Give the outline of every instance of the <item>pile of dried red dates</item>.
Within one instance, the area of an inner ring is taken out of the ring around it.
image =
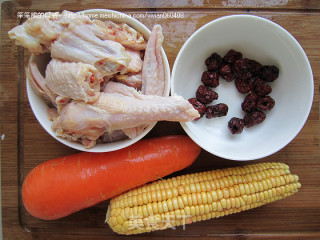
[[[195,98],[190,98],[189,101],[199,113],[200,117],[194,120],[198,120],[205,115],[209,119],[219,117],[226,116],[228,112],[228,105],[221,103],[214,105],[209,105],[214,100],[218,100],[218,94],[210,88],[215,88],[219,86],[219,81],[220,77],[228,82],[235,80],[235,85],[238,91],[243,94],[247,94],[241,104],[242,110],[246,113],[243,119],[236,117],[232,117],[227,124],[232,134],[241,134],[245,126],[249,128],[258,124],[264,121],[266,117],[265,113],[262,111],[269,111],[275,106],[275,100],[271,97],[267,95],[271,93],[272,89],[268,84],[268,82],[272,82],[278,78],[279,74],[279,69],[275,66],[266,65],[264,66],[254,60],[243,58],[243,54],[232,49],[223,57],[216,53],[210,54],[212,55],[205,60],[205,64],[208,70],[202,73],[201,80],[203,84],[198,87]]]

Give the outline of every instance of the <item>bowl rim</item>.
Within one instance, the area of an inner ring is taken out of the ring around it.
[[[69,140],[56,136],[54,132],[52,131],[51,126],[47,126],[46,122],[47,120],[40,117],[40,110],[35,107],[35,101],[40,99],[44,101],[41,97],[36,94],[32,88],[27,77],[26,78],[26,87],[28,100],[33,113],[40,124],[45,131],[55,139],[61,143],[69,147],[80,151],[89,152],[109,152],[121,149],[129,146],[137,142],[147,135],[158,122],[151,123],[140,135],[133,139],[126,139],[118,141],[107,143],[98,144],[92,148],[86,149],[81,143],[69,141]],[[126,21],[114,21],[117,22],[124,22],[133,27],[132,25],[141,27],[138,31],[142,33],[148,41],[151,31],[143,23],[133,18],[125,13],[113,10],[107,9],[88,9],[75,13],[86,13],[90,14],[101,13],[109,13],[120,14],[124,17],[119,19],[129,19]],[[164,67],[165,73],[166,83],[164,96],[169,96],[170,92],[171,80],[170,66],[169,65],[168,59],[163,47],[161,47],[161,54],[163,58]],[[35,54],[31,54],[29,61],[33,60],[37,57]],[[109,19],[113,20],[113,18],[105,18],[105,20]]]
[[[308,68],[307,71],[311,78],[309,79],[311,83],[309,90],[311,94],[308,97],[306,111],[304,114],[305,116],[304,120],[300,122],[299,126],[293,131],[286,141],[285,141],[280,145],[267,152],[255,156],[250,158],[244,157],[238,157],[238,158],[230,156],[227,154],[218,152],[208,148],[207,146],[203,146],[195,134],[189,129],[188,124],[184,122],[180,122],[181,126],[190,138],[205,150],[212,154],[225,159],[237,161],[247,161],[260,159],[271,155],[275,153],[283,148],[291,142],[299,133],[302,129],[306,122],[310,114],[311,109],[313,104],[314,94],[314,79],[312,69],[308,58],[304,50],[298,41],[284,28],[278,24],[270,20],[263,17],[258,16],[249,14],[232,14],[234,15],[229,15],[218,18],[207,23],[195,31],[187,40],[182,46],[176,58],[172,69],[171,78],[171,94],[175,94],[174,79],[176,74],[176,70],[181,57],[184,50],[192,40],[194,38],[198,35],[202,33],[205,29],[218,22],[231,19],[244,18],[254,19],[259,21],[270,25],[284,32],[289,39],[294,42],[297,48],[302,55],[306,64]]]

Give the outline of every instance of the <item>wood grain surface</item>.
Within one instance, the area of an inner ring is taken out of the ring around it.
[[[25,210],[21,202],[20,190],[23,179],[30,170],[38,164],[46,160],[77,152],[63,145],[48,135],[35,118],[31,110],[26,94],[24,69],[30,55],[26,50],[15,45],[8,37],[7,32],[22,21],[16,16],[20,12],[24,13],[67,10],[76,11],[93,8],[117,9],[127,13],[147,13],[175,11],[184,13],[183,19],[154,19],[148,18],[138,19],[151,29],[156,22],[162,25],[165,37],[164,48],[167,54],[171,69],[180,48],[190,35],[203,25],[221,16],[244,13],[260,16],[278,23],[292,34],[299,42],[307,54],[313,71],[315,91],[313,105],[308,120],[299,134],[284,148],[271,156],[254,161],[253,163],[275,161],[288,164],[292,172],[299,175],[302,186],[298,193],[291,197],[256,209],[225,217],[188,225],[184,229],[180,227],[131,237],[131,239],[189,239],[193,238],[214,239],[320,239],[320,198],[319,97],[320,67],[320,1],[281,0],[265,1],[256,0],[240,1],[227,0],[223,1],[183,0],[169,2],[152,0],[135,1],[131,0],[119,1],[106,1],[98,0],[94,2],[88,0],[66,1],[43,1],[20,0],[3,2],[1,8],[1,77],[0,81],[1,167],[3,239],[128,239],[124,237],[114,234],[104,222],[108,200],[97,205],[56,221],[43,221],[30,216]],[[173,175],[177,175],[211,169],[243,165],[249,163],[224,160],[203,150],[193,165]],[[159,122],[146,138],[174,134],[185,134],[178,123]]]

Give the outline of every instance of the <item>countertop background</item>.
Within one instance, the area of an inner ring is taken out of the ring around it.
[[[128,239],[112,232],[104,222],[104,218],[108,201],[102,203],[57,221],[42,221],[34,218],[25,211],[21,199],[20,190],[24,177],[33,167],[46,160],[77,152],[61,144],[49,136],[39,124],[31,111],[26,94],[24,69],[30,55],[27,51],[14,45],[7,35],[8,31],[21,22],[20,13],[24,16],[33,12],[61,11],[65,9],[75,11],[93,8],[113,9],[127,13],[153,14],[167,12],[184,12],[184,18],[180,19],[175,18],[157,19],[148,17],[138,19],[151,29],[155,23],[160,23],[163,27],[165,39],[164,48],[167,54],[171,69],[181,46],[193,32],[206,23],[222,16],[243,13],[264,17],[281,25],[295,37],[304,49],[310,61],[314,76],[315,92],[313,105],[307,122],[295,139],[282,150],[268,157],[250,163],[273,161],[283,162],[289,165],[292,172],[300,176],[302,187],[298,193],[291,197],[253,210],[221,218],[188,225],[185,230],[178,228],[130,237],[134,239],[182,239],[200,238],[208,239],[320,239],[320,190],[319,99],[320,65],[320,2],[316,0],[273,0],[269,1],[255,0],[238,1],[234,0],[213,1],[201,0],[185,0],[169,1],[144,0],[140,1],[130,0],[116,1],[112,0],[65,0],[46,1],[36,0],[19,0],[17,1],[2,1],[1,8],[0,104],[1,168],[1,202],[3,230],[3,239]],[[225,160],[202,151],[199,158],[192,166],[177,173],[182,174],[211,169],[244,165],[249,162],[238,162]],[[178,123],[159,122],[156,126],[146,137],[185,133]]]

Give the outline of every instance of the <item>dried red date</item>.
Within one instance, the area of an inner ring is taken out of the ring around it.
[[[235,78],[235,76],[232,70],[230,65],[228,64],[227,64],[223,66],[219,69],[220,76],[227,81],[230,82]]]
[[[247,93],[252,90],[253,86],[253,84],[251,80],[252,79],[243,79],[238,77],[235,81],[235,85],[238,91],[243,94]]]
[[[204,104],[206,104],[210,103],[218,98],[218,94],[214,91],[207,87],[203,85],[200,85],[197,90],[196,92],[196,96],[197,100]]]
[[[255,110],[245,115],[243,120],[244,120],[245,127],[249,128],[256,125],[261,123],[265,120],[266,116],[262,111],[258,110]]]
[[[219,54],[215,53],[212,54],[212,55],[205,60],[205,65],[206,65],[208,70],[210,71],[214,71],[219,69],[222,63],[222,58]]]
[[[225,56],[224,55],[223,60],[227,63],[232,64],[236,62],[238,60],[242,58],[242,54],[243,53],[239,52],[236,51],[232,49],[230,50],[229,50]]]
[[[219,74],[216,72],[206,71],[202,73],[201,81],[204,85],[208,87],[212,87],[214,88],[218,86],[219,86]]]
[[[256,109],[257,107],[257,102],[259,98],[259,96],[257,94],[253,93],[249,94],[245,97],[245,98],[241,105],[241,107],[244,112],[249,113]]]
[[[206,118],[210,119],[212,118],[226,116],[228,112],[228,106],[226,104],[222,103],[214,105],[212,105],[207,107],[206,112]]]
[[[253,89],[256,94],[260,96],[264,96],[270,94],[272,92],[272,88],[265,82],[259,78],[258,78],[254,80],[253,85]]]
[[[248,59],[239,59],[234,63],[233,68],[234,71],[237,76],[242,79],[248,79],[252,77],[252,73],[249,71],[248,66]]]
[[[272,82],[278,78],[279,74],[279,70],[276,66],[272,66],[266,65],[267,66],[262,66],[261,71],[260,78],[267,82]]]
[[[228,127],[232,134],[238,134],[242,133],[242,132],[244,128],[244,124],[245,126],[244,120],[236,117],[234,117],[230,119],[228,123]]]
[[[259,75],[261,70],[262,65],[258,62],[254,60],[250,59],[245,59],[246,61],[246,65],[248,70],[252,75],[252,77],[255,77]]]
[[[273,108],[275,104],[275,100],[272,97],[268,96],[264,96],[259,99],[257,103],[257,107],[261,110],[267,111],[272,109]]]
[[[203,117],[206,111],[206,106],[195,98],[192,98],[188,99],[188,100],[198,112],[199,112],[200,116],[199,118],[193,119],[197,121],[198,120],[202,117]]]

